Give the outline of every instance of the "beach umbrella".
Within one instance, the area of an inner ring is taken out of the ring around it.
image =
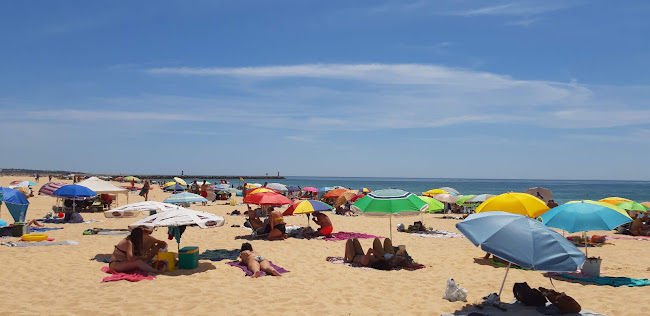
[[[266,205],[285,205],[294,203],[290,199],[280,194],[272,192],[264,192],[258,193],[248,195],[244,198],[243,202],[247,204]]]
[[[84,186],[74,184],[70,184],[62,187],[53,192],[53,196],[58,197],[74,200],[83,200],[87,198],[97,196],[95,192],[88,188]],[[76,211],[76,202],[73,202],[73,208],[72,212],[75,213]]]
[[[283,213],[283,215],[296,215],[303,214],[307,215],[308,226],[310,226],[309,219],[309,214],[316,212],[332,211],[333,207],[325,203],[319,201],[313,200],[306,200],[295,203],[289,207]]]
[[[339,197],[343,193],[348,191],[348,189],[339,188],[328,191],[323,197],[325,199],[335,199]]]
[[[286,187],[289,193],[290,192],[297,192],[302,190],[300,189],[296,186],[288,186]]]
[[[128,182],[132,181],[132,180],[136,182],[140,182],[141,180],[138,178],[134,176],[128,176],[123,178],[124,181]]]
[[[261,184],[247,183],[245,186],[246,189],[254,188],[259,187],[261,187]]]
[[[186,187],[176,184],[162,188],[164,189],[162,190],[169,191],[185,191]]]
[[[608,197],[597,201],[611,204],[616,205],[623,202],[631,202],[631,200],[625,198],[617,197]]]
[[[392,216],[399,216],[417,215],[427,210],[429,205],[417,196],[409,192],[398,189],[386,189],[382,190],[377,190],[357,200],[351,208],[356,212],[360,212],[364,215],[371,216],[389,216],[390,236],[392,240]]]
[[[358,190],[360,191],[358,192],[367,193],[373,192],[369,189],[364,187]]]
[[[143,226],[146,227],[170,227],[168,233],[176,238],[179,251],[180,248],[180,238],[186,226],[192,225],[196,225],[202,228],[213,228],[225,225],[225,220],[223,217],[210,213],[197,211],[179,207],[175,209],[169,210],[149,216],[134,223],[128,226],[132,229]]]
[[[500,297],[511,263],[530,269],[555,272],[573,272],[583,265],[586,259],[585,255],[580,251],[568,240],[558,233],[536,220],[521,215],[497,211],[469,215],[465,220],[456,224],[457,229],[474,244],[483,250],[509,262],[499,293]]]
[[[183,186],[187,186],[186,180],[185,182],[182,178],[176,177],[173,178],[176,183]]]
[[[340,194],[339,196],[336,200],[333,206],[338,207],[345,204],[350,201],[353,197],[357,195],[359,192],[358,190],[348,190]]]
[[[196,194],[187,192],[182,192],[184,193],[180,193],[172,195],[163,201],[165,203],[191,203],[204,202],[208,202],[208,200],[201,196]]]
[[[625,210],[630,211],[647,212],[648,208],[644,205],[633,201],[628,201],[630,202],[623,202],[616,204],[616,206]]]
[[[551,191],[545,188],[537,187],[533,187],[535,188],[530,188],[523,192],[532,195],[538,198],[546,203],[548,203],[548,201],[552,199],[552,195],[553,196]]]
[[[441,187],[437,189],[439,189],[448,192],[446,193],[451,193],[456,195],[460,195],[459,191],[453,188],[449,187]]]
[[[432,189],[425,192],[422,192],[422,195],[431,197],[432,196],[438,194],[443,194],[448,193],[450,192],[440,189]]]
[[[322,187],[318,189],[318,192],[326,192],[330,191],[334,189],[333,187]]]
[[[19,182],[15,185],[25,187],[34,186],[37,184],[31,181],[21,181],[23,182]]]
[[[543,223],[547,226],[562,229],[570,233],[577,232],[584,232],[592,230],[611,230],[621,225],[633,221],[625,210],[616,206],[607,203],[588,200],[582,201],[572,201],[562,205],[553,208],[540,216]],[[585,254],[587,254],[587,246],[585,237]]]
[[[480,205],[478,207],[475,211],[477,213],[493,211],[503,211],[505,212],[519,214],[533,218],[537,217],[549,210],[549,207],[541,200],[529,194],[523,193],[517,193],[511,192],[495,196],[488,199]]]
[[[219,189],[217,192],[221,193],[236,194],[240,193],[242,191],[234,188],[226,188],[224,189]]]
[[[461,206],[468,200],[476,196],[477,195],[465,195],[461,197],[456,201],[456,204]],[[468,204],[470,204],[469,202]]]
[[[260,188],[255,188],[250,190],[246,193],[247,195],[261,193],[267,192],[274,193],[279,193],[279,192],[273,189],[265,187],[258,187]]]
[[[433,198],[425,196],[420,196],[419,198],[429,205],[428,206],[426,213],[433,213],[441,211],[444,209],[444,204],[441,202]]]
[[[177,183],[173,181],[169,181],[171,182],[167,182],[163,185],[163,189],[169,186],[176,185]]]
[[[645,206],[650,209],[650,202],[644,202],[640,203],[640,204]]]
[[[104,213],[105,217],[110,218],[125,218],[138,216],[137,215],[138,212],[146,212],[148,213],[152,211],[161,212],[175,210],[181,207],[173,204],[153,201],[146,201],[144,202],[140,202],[128,204],[114,209],[105,211]]]
[[[44,195],[53,196],[53,192],[62,187],[69,184],[65,183],[54,182],[50,182],[45,184],[39,189],[38,194],[40,195]]]
[[[488,194],[479,194],[481,195],[477,195],[465,201],[468,203],[479,203],[479,204],[484,202],[488,199],[495,196],[496,195]]]
[[[266,187],[277,191],[281,193],[289,192],[286,186],[282,184],[278,183],[271,183],[266,185]]]
[[[441,194],[436,194],[432,196],[431,197],[439,201],[452,204],[452,203],[456,203],[457,201],[460,197],[452,195],[453,194],[447,193],[443,193]]]
[[[319,190],[314,187],[306,187],[302,189],[303,191],[312,192],[319,192],[317,191]]]
[[[232,187],[229,186],[231,185],[225,184],[213,184],[215,185],[211,185],[206,189],[209,191],[217,191],[224,190]]]
[[[15,222],[25,222],[26,213],[29,203],[26,198],[22,193],[18,191],[13,189],[0,187],[0,207],[3,201],[13,218]]]

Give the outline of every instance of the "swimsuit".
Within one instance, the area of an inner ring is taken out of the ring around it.
[[[329,226],[327,226],[320,229],[320,233],[325,236],[330,235],[333,231],[333,226],[331,225]]]
[[[110,265],[115,262],[125,262],[124,260],[120,260],[116,259],[114,260],[110,260],[109,263],[109,267],[110,269]],[[127,255],[126,251],[123,250],[117,247],[117,245],[114,246],[115,250],[117,250],[121,252],[126,256]]]
[[[278,224],[274,226],[274,229],[278,229],[283,234],[285,234],[286,230],[285,223],[280,223],[282,224]]]
[[[264,257],[262,256],[255,256],[254,258],[260,263],[264,260]]]

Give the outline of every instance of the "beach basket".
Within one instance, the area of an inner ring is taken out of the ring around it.
[[[167,264],[167,272],[172,272],[174,271],[176,267],[175,262],[175,257],[173,252],[159,252],[157,256],[157,260],[160,261],[165,261]]]
[[[602,261],[602,259],[600,258],[595,258],[591,257],[593,258],[587,258],[583,265],[582,269],[582,273],[588,275],[595,277],[599,277],[600,275],[600,269]]]
[[[196,269],[198,266],[199,248],[195,246],[187,246],[179,250],[179,269]]]

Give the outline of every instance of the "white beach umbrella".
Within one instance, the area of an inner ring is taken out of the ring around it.
[[[288,192],[288,190],[286,186],[282,184],[278,183],[271,183],[266,185],[267,188],[273,189],[282,193],[284,193]]]
[[[180,208],[179,206],[172,204],[153,201],[146,201],[144,202],[139,202],[126,205],[110,210],[104,212],[105,218],[126,218],[138,216],[137,215],[138,212],[147,212],[147,213],[151,211],[162,212],[174,210]]]

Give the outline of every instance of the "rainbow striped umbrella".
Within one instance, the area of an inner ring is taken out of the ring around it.
[[[304,200],[306,201],[301,201],[291,205],[288,209],[283,212],[283,215],[292,215],[303,214],[307,215],[308,226],[310,225],[309,220],[309,214],[316,212],[331,211],[333,208],[329,205],[325,203],[319,201],[313,200]]]
[[[66,183],[50,182],[45,184],[39,189],[38,193],[39,195],[43,195],[54,196],[53,192],[62,187],[68,184]]]

